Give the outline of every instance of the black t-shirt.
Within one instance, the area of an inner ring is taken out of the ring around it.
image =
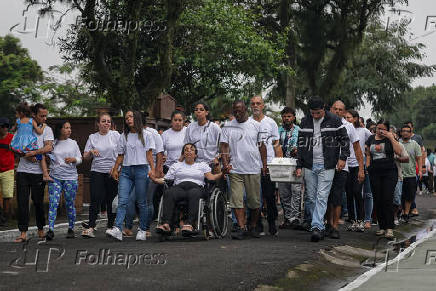
[[[367,139],[366,144],[370,150],[371,163],[370,164],[370,169],[385,170],[392,169],[396,169],[394,158],[394,152],[392,144],[389,139],[385,138],[381,140],[376,140],[374,134]]]

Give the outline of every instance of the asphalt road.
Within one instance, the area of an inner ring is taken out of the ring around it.
[[[55,289],[60,290],[93,289],[130,290],[146,289],[151,290],[252,290],[260,285],[275,285],[286,276],[291,268],[306,263],[320,260],[319,251],[333,246],[348,245],[369,248],[375,242],[374,227],[370,231],[363,233],[354,233],[343,231],[341,240],[327,239],[318,243],[309,242],[310,235],[307,231],[281,230],[278,237],[269,236],[241,241],[235,241],[227,238],[205,241],[201,239],[181,240],[158,242],[156,237],[144,242],[138,242],[131,238],[127,238],[122,242],[117,242],[105,237],[102,229],[97,232],[97,237],[93,239],[84,239],[80,237],[73,239],[64,239],[65,233],[59,231],[55,232],[55,241],[38,245],[36,240],[31,240],[27,245],[6,242],[0,243],[0,290],[24,289],[31,290]],[[306,288],[318,287],[326,290],[333,288],[327,286],[339,286],[352,279],[345,274],[343,278],[324,278],[322,283],[312,282]],[[418,205],[424,205],[430,210],[436,208],[436,197],[418,201]],[[117,259],[113,265],[112,260],[107,253],[117,254]],[[292,290],[292,286],[285,287]],[[357,271],[363,273],[364,269]]]

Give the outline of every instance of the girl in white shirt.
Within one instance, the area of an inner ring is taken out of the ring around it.
[[[49,193],[49,229],[46,235],[46,240],[52,240],[54,237],[54,226],[56,219],[61,194],[63,191],[65,197],[69,226],[67,234],[67,238],[74,238],[74,226],[76,217],[75,202],[75,198],[78,187],[78,176],[76,166],[82,162],[82,158],[80,150],[76,141],[70,139],[71,133],[71,126],[68,121],[64,121],[56,126],[54,134],[55,140],[53,150],[50,156],[52,160],[50,164],[50,175],[53,180],[54,181],[49,183],[48,191]]]
[[[168,168],[179,160],[181,151],[184,144],[185,134],[187,128],[183,126],[185,117],[184,113],[180,111],[174,111],[171,116],[171,128],[167,130],[162,134],[162,138],[165,152],[166,152],[166,160],[164,164],[164,173],[168,172]]]
[[[203,162],[199,163],[195,162],[198,152],[194,144],[187,144],[183,145],[182,154],[183,161],[173,164],[170,168],[165,176],[165,180],[174,180],[174,186],[165,191],[163,202],[163,207],[162,224],[156,228],[156,233],[171,233],[170,225],[174,224],[173,218],[177,202],[184,200],[188,200],[188,218],[182,229],[182,235],[187,236],[192,235],[194,231],[193,226],[197,220],[199,200],[204,194],[202,186],[204,185],[204,178],[211,180],[221,179],[222,173],[213,175],[209,166]],[[159,180],[155,179],[156,183],[163,183],[163,179]]]
[[[112,228],[115,220],[115,215],[112,211],[112,203],[117,193],[118,183],[110,175],[111,170],[114,165],[118,155],[117,149],[117,145],[121,135],[116,131],[110,130],[112,123],[112,117],[107,113],[103,113],[98,117],[97,124],[99,131],[90,135],[86,144],[84,152],[84,159],[92,159],[90,175],[90,185],[91,203],[89,209],[89,218],[88,227],[83,230],[82,237],[94,238],[94,230],[96,223],[97,216],[101,205],[105,200],[108,218],[107,228]]]
[[[151,133],[143,128],[141,113],[137,111],[127,111],[125,116],[124,131],[120,138],[118,145],[118,156],[111,173],[114,180],[119,180],[118,203],[117,213],[114,227],[106,231],[106,234],[118,240],[122,240],[123,235],[121,231],[126,215],[130,192],[135,188],[136,199],[139,210],[139,219],[140,225],[137,233],[136,240],[146,240],[146,224],[148,215],[147,210],[147,186],[148,178],[147,174],[154,176],[155,169],[153,161],[152,150],[155,149],[155,143]],[[121,173],[119,173],[119,167],[122,165]]]

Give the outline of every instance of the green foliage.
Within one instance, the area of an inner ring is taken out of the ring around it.
[[[0,116],[5,116],[11,119],[15,118],[15,108],[18,103],[25,100],[24,96],[27,94],[32,93],[32,86],[37,82],[42,80],[43,74],[41,69],[35,60],[31,59],[27,49],[21,47],[21,45],[18,39],[10,35],[6,35],[5,37],[0,37],[0,98],[1,102],[0,111]]]
[[[369,102],[372,106],[375,114],[391,112],[394,110],[394,105],[401,101],[405,92],[410,91],[413,80],[419,77],[424,77],[431,76],[435,70],[435,66],[428,66],[420,63],[424,56],[422,50],[425,45],[419,44],[411,44],[407,39],[407,23],[399,23],[388,30],[385,29],[379,21],[373,21],[366,32],[364,40],[362,44],[353,54],[352,58],[348,62],[339,86],[335,91],[335,96],[343,100],[348,107],[357,107],[365,105],[365,101]]]
[[[285,41],[284,36],[277,38],[274,42],[268,39],[268,33],[258,26],[253,26],[256,16],[242,6],[235,5],[233,0],[204,0],[195,2],[194,5],[188,6],[181,15],[180,24],[177,31],[175,43],[174,72],[169,93],[188,108],[196,101],[201,99],[213,105],[217,105],[217,109],[228,107],[232,100],[248,98],[260,93],[274,78],[280,72],[292,72],[291,68],[281,65],[284,52]]]
[[[411,120],[414,124],[415,132],[422,134],[425,140],[436,140],[436,85],[427,88],[423,87],[418,87],[411,90],[402,96],[400,102],[395,105],[392,113],[385,114],[382,116],[388,119],[397,126],[401,126],[405,122]]]

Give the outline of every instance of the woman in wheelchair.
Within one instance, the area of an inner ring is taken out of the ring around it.
[[[193,227],[197,219],[199,205],[199,201],[205,194],[203,188],[205,178],[209,180],[216,180],[221,178],[222,174],[212,174],[211,169],[207,163],[203,162],[195,162],[198,153],[194,144],[188,143],[182,147],[182,160],[172,165],[163,179],[153,179],[158,183],[163,184],[165,179],[167,181],[174,180],[174,185],[166,190],[163,197],[163,206],[162,223],[156,227],[156,232],[162,234],[171,234],[171,226],[174,221],[174,217],[176,206],[179,201],[186,200],[188,205],[188,218],[184,223],[181,230],[183,236],[189,236],[195,233]]]

